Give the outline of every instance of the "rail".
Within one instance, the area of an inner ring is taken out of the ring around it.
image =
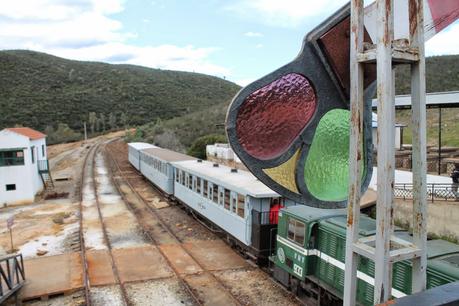
[[[452,184],[438,183],[427,184],[427,193],[426,195],[429,200],[433,202],[436,200],[451,201],[459,202],[459,196],[458,189],[459,185]],[[394,185],[394,196],[398,198],[407,199],[413,199],[413,183],[399,183]]]
[[[22,287],[25,281],[25,276],[23,259],[22,254],[16,254],[0,258],[0,304],[1,304],[14,294],[16,294]]]

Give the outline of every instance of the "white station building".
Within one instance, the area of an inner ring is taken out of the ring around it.
[[[24,204],[33,202],[36,194],[42,190],[47,182],[49,175],[46,144],[46,135],[30,128],[24,127],[18,128],[7,128],[0,131],[0,206],[8,204]]]

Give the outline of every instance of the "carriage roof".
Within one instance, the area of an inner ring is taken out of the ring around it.
[[[249,172],[237,169],[237,172],[232,172],[230,167],[222,165],[215,167],[213,163],[206,161],[199,162],[195,160],[191,161],[184,161],[171,163],[177,168],[192,174],[236,192],[258,198],[266,198],[279,197],[279,195],[265,185]]]
[[[128,143],[128,146],[133,148],[137,150],[141,150],[149,148],[155,148],[157,147],[153,145],[148,143],[140,142],[130,142],[132,143]]]
[[[191,160],[195,160],[197,159],[193,157],[185,154],[180,153],[166,149],[157,147],[153,148],[150,148],[142,150],[142,153],[154,157],[163,161],[170,162],[178,161]]]

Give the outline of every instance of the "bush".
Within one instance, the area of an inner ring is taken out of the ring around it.
[[[187,152],[187,154],[193,156],[197,158],[204,159],[206,158],[206,147],[208,144],[223,143],[228,143],[227,139],[225,135],[217,134],[209,134],[211,135],[207,135],[197,138],[193,143]]]

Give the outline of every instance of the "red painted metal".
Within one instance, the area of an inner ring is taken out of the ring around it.
[[[459,0],[428,0],[429,5],[433,21],[433,24],[437,33],[441,31],[441,30],[445,28],[459,18]]]
[[[300,134],[312,117],[315,111],[317,105],[315,92],[312,85],[306,77],[296,73],[290,73],[257,90],[247,97],[239,109],[237,117],[236,128],[238,140],[247,153],[256,158],[263,160],[267,160],[277,157],[286,151],[292,143]]]

